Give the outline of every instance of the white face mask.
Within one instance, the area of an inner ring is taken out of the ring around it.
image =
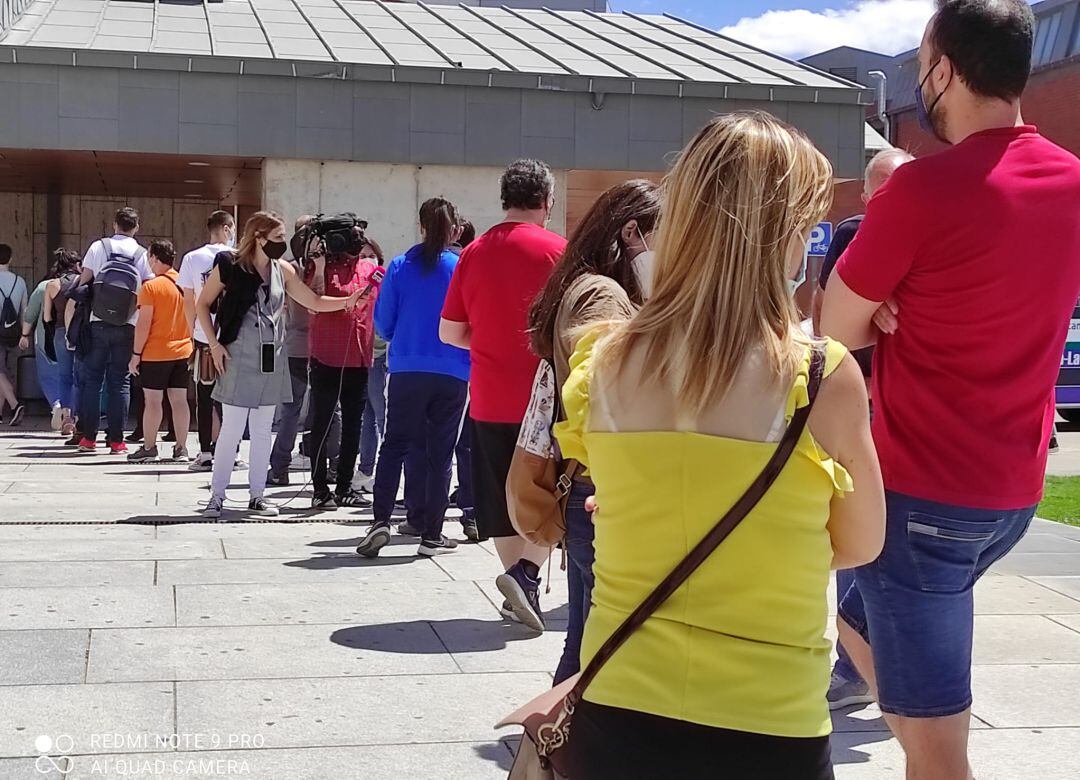
[[[795,279],[788,279],[789,291],[790,295],[793,297],[800,286],[805,282],[806,278],[808,265],[809,247],[807,246],[804,251],[799,271]]]
[[[632,265],[643,299],[647,300],[652,295],[655,264],[655,253],[648,246],[639,228],[638,233],[645,251],[637,255],[632,261]]]

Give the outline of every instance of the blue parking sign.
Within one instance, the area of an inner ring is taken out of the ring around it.
[[[829,222],[821,222],[816,225],[811,232],[808,242],[808,254],[812,256],[823,256],[827,254],[832,239],[833,231],[833,225]]]

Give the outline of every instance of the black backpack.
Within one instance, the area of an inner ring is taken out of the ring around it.
[[[18,346],[22,333],[21,321],[16,303],[11,299],[19,280],[17,278],[13,281],[11,289],[6,292],[0,291],[3,300],[0,306],[0,345],[10,349]]]
[[[125,254],[116,247],[110,239],[102,238],[101,242],[106,255],[106,260],[102,267],[94,276],[92,312],[97,318],[106,323],[114,325],[126,325],[137,308],[137,295],[142,277],[136,264],[147,252],[140,245],[133,256]]]

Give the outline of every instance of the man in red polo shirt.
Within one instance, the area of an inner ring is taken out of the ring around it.
[[[1054,412],[1053,391],[1070,316],[1080,290],[1080,161],[1023,123],[1019,101],[1030,71],[1033,14],[1024,0],[938,0],[938,11],[929,24],[920,49],[917,106],[922,124],[952,148],[902,166],[870,201],[862,227],[839,263],[825,294],[821,330],[855,349],[877,342],[873,372],[874,432],[887,492],[887,539],[880,559],[856,571],[856,584],[839,606],[841,639],[872,687],[889,724],[906,751],[909,779],[968,780],[967,746],[971,702],[972,592],[975,582],[1024,535],[1040,500]]]
[[[519,537],[509,520],[505,484],[539,360],[529,347],[528,309],[565,249],[566,239],[545,229],[554,204],[554,177],[546,164],[533,160],[518,160],[508,167],[500,181],[505,220],[469,245],[462,254],[450,284],[440,324],[440,336],[444,342],[471,351],[471,416],[473,494],[480,540],[492,538],[507,575],[501,576],[500,590],[510,590],[503,615],[521,620],[536,630],[544,630],[539,603],[539,568],[550,552]]]

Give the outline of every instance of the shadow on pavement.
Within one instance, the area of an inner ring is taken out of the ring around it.
[[[341,568],[373,568],[416,563],[420,558],[398,556],[369,559],[356,554],[336,553],[326,553],[306,560],[290,561],[282,565],[289,567],[313,570],[325,570]]]
[[[438,621],[427,621],[419,620],[356,626],[335,631],[330,636],[331,642],[348,648],[373,650],[404,654],[433,654],[479,652],[498,652],[506,649],[511,642],[535,639],[539,634],[524,626],[507,620],[462,619]],[[429,626],[436,632],[442,643],[437,647],[416,642],[417,630]]]
[[[510,739],[474,746],[473,748],[479,758],[497,764],[501,770],[509,772],[513,762],[513,753],[516,749],[518,738],[513,738],[512,743]]]
[[[883,718],[879,716],[871,720],[864,720],[852,717],[857,712],[862,711],[858,706],[831,713],[834,729],[831,737],[833,764],[855,764],[868,763],[871,759],[870,755],[857,749],[862,746],[886,742],[893,738]]]

